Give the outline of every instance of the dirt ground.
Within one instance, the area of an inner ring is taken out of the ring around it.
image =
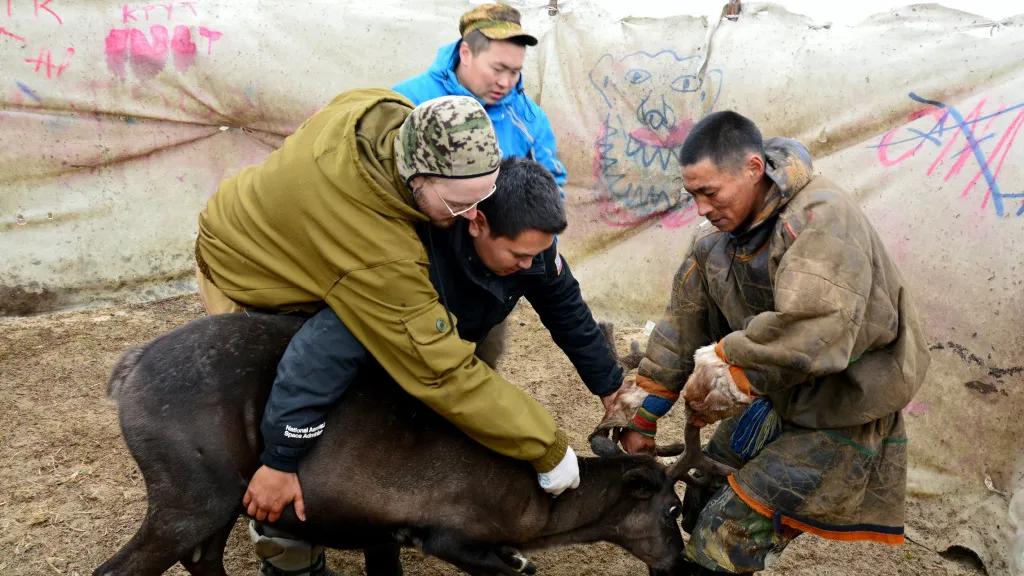
[[[17,319],[0,319],[0,575],[87,575],[128,540],[138,527],[147,507],[144,482],[121,439],[115,408],[105,397],[106,379],[121,350],[147,341],[202,314],[197,297],[190,296],[147,305]],[[602,415],[598,401],[588,394],[566,357],[554,346],[533,311],[523,305],[512,316],[509,347],[500,369],[512,381],[521,385],[552,411],[560,425],[570,431],[573,447],[586,454],[586,435]],[[979,575],[977,567],[946,558],[913,543],[895,548],[878,545],[838,544],[803,535],[788,548],[776,568],[762,574],[823,575]],[[598,544],[533,554],[539,573],[560,576],[591,574],[616,575],[647,574],[644,565],[613,545]],[[229,542],[226,565],[230,574],[256,574],[256,564],[241,519]],[[410,551],[403,553],[406,575],[419,576],[459,573],[444,563]],[[363,574],[361,555],[349,552],[330,552],[329,563],[347,575]],[[680,437],[680,421],[672,416],[661,427],[665,437]],[[640,332],[620,327],[617,334],[622,351]],[[168,573],[185,574],[179,565]]]

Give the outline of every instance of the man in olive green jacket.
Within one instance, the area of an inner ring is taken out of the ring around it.
[[[223,182],[200,217],[196,252],[199,289],[209,314],[252,308],[288,312],[312,312],[327,304],[400,386],[483,445],[499,453],[532,463],[545,490],[554,494],[579,485],[578,464],[565,434],[541,405],[474,357],[475,344],[460,339],[454,319],[430,282],[428,249],[417,234],[417,226],[432,226],[447,227],[459,216],[474,218],[476,204],[493,192],[501,157],[495,133],[483,107],[471,97],[451,96],[430,100],[415,108],[407,98],[389,90],[368,89],[345,92],[309,119],[260,165],[249,167]],[[298,476],[262,467],[249,485],[262,484],[272,493],[298,492]]]

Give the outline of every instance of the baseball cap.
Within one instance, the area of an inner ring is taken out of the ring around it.
[[[486,37],[492,40],[510,40],[514,38],[520,38],[525,45],[534,46],[539,42],[534,36],[525,33],[521,26],[520,12],[507,4],[494,3],[481,5],[461,16],[459,30],[462,37],[475,30],[479,31]]]

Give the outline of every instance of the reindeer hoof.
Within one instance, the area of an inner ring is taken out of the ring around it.
[[[517,550],[513,548],[505,546],[497,550],[496,553],[501,560],[507,565],[518,572],[530,576],[536,574],[536,568],[535,564]]]

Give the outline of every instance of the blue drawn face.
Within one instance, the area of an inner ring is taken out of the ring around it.
[[[620,57],[608,54],[601,57],[590,72],[591,83],[600,95],[605,111],[596,146],[600,184],[620,207],[643,218],[683,207],[690,198],[680,192],[680,170],[678,163],[681,147],[694,122],[713,110],[721,90],[722,72],[712,68],[699,75],[700,56],[681,56],[669,49],[655,53],[637,52]]]

